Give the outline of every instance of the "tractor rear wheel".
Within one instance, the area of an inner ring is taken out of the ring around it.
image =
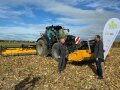
[[[44,56],[48,55],[47,54],[47,47],[44,40],[40,40],[38,41],[37,41],[36,45],[37,55]]]
[[[58,58],[59,56],[57,52],[59,44],[60,43],[55,43],[52,47],[52,52],[51,53],[53,58],[57,61],[58,61]]]

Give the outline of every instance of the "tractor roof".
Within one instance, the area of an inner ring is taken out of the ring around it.
[[[53,26],[48,26],[47,25],[46,30],[55,29],[53,30],[58,30],[63,29],[63,27],[58,25],[59,26],[55,26],[51,25]]]

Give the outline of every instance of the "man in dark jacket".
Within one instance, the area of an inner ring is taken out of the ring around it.
[[[60,42],[58,48],[58,56],[59,54],[58,61],[58,71],[60,74],[62,70],[63,71],[66,65],[65,66],[66,62],[66,53],[67,55],[66,50],[65,41],[65,37],[61,37],[60,40]]]
[[[104,58],[104,53],[103,46],[103,42],[99,39],[101,39],[99,35],[96,35],[96,43],[95,47],[94,54],[96,60],[96,64],[97,70],[98,79],[103,79],[103,74],[102,69],[101,62]]]

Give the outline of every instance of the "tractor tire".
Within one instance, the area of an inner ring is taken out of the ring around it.
[[[37,41],[36,45],[37,55],[43,56],[47,56],[47,47],[44,40],[41,40]]]
[[[55,43],[52,47],[52,52],[51,53],[53,58],[57,61],[58,61],[58,58],[59,56],[57,52],[59,44],[60,43]]]

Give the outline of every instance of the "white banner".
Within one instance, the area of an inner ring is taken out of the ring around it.
[[[105,50],[104,55],[104,60],[105,60],[108,53],[112,45],[120,30],[120,20],[116,18],[113,18],[109,20],[106,24],[104,28],[103,34],[103,38],[104,50]]]

